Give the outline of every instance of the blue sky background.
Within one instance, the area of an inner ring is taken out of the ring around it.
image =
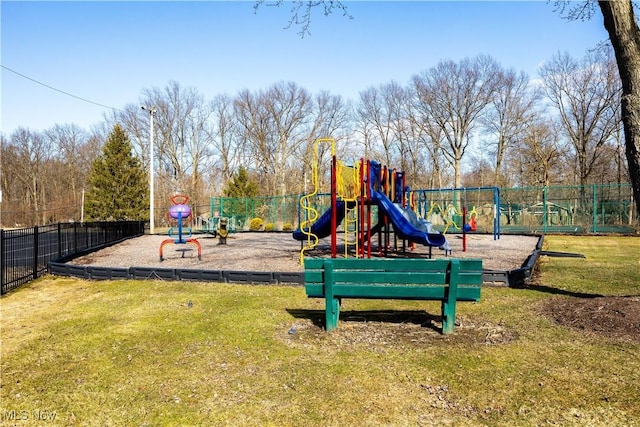
[[[196,87],[208,100],[221,93],[232,95],[243,89],[260,90],[280,81],[293,81],[313,93],[325,90],[355,101],[360,91],[393,81],[406,84],[412,76],[435,65],[442,60],[457,60],[482,54],[491,55],[505,67],[525,72],[536,79],[538,67],[556,53],[566,51],[577,58],[608,38],[599,14],[591,21],[568,22],[560,18],[553,5],[544,1],[471,1],[378,2],[346,1],[352,20],[343,17],[339,11],[325,18],[320,8],[314,10],[310,36],[300,37],[298,28],[284,29],[290,15],[290,6],[272,7],[262,6],[255,15],[252,1],[139,2],[62,2],[2,1],[0,5],[1,23],[1,64],[55,88],[98,103],[117,108],[139,102],[143,89],[163,88],[173,79],[185,87]],[[88,130],[101,121],[108,109],[73,98],[44,87],[1,68],[1,130],[7,136],[19,126],[42,132],[56,124],[74,123]]]

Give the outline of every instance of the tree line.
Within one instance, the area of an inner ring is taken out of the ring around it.
[[[84,192],[91,190],[90,169],[117,125],[125,134],[142,169],[148,172],[150,157],[150,112],[143,105],[154,109],[153,146],[156,205],[161,211],[176,191],[190,195],[190,205],[208,209],[209,196],[223,195],[242,166],[258,185],[260,195],[302,194],[312,169],[314,140],[327,136],[335,139],[339,157],[349,163],[366,157],[405,171],[409,185],[414,189],[487,186],[511,187],[629,183],[620,108],[621,86],[612,52],[602,46],[577,59],[559,52],[541,66],[536,77],[504,67],[491,56],[481,55],[459,61],[445,60],[412,76],[407,83],[393,81],[361,91],[357,100],[348,100],[325,91],[313,94],[294,82],[279,82],[259,91],[242,90],[234,95],[221,94],[208,101],[197,89],[172,81],[163,88],[144,89],[139,100],[105,116],[104,122],[88,131],[73,124],[58,125],[40,133],[22,127],[2,139],[2,215],[0,222],[5,226],[29,225],[80,219]],[[319,170],[321,184],[328,192],[329,148],[321,146]]]

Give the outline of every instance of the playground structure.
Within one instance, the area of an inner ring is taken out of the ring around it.
[[[370,258],[372,254],[372,237],[378,236],[378,256],[387,256],[391,246],[391,229],[394,235],[394,249],[398,248],[398,239],[402,240],[402,248],[406,249],[407,241],[410,245],[421,244],[429,247],[431,258],[431,247],[437,247],[449,253],[450,247],[443,233],[432,229],[431,224],[412,210],[404,172],[382,165],[375,161],[362,159],[354,165],[348,165],[336,159],[335,150],[335,140],[328,138],[315,140],[311,175],[312,191],[300,198],[300,227],[293,232],[293,238],[303,242],[299,260],[303,264],[305,253],[315,248],[321,238],[331,236],[331,258],[337,257],[337,247],[338,225],[343,224],[344,257],[348,257],[351,252],[357,258]],[[321,216],[313,206],[313,200],[319,196],[319,181],[318,172],[320,144],[331,144],[331,186],[330,191],[331,205]]]
[[[168,231],[169,239],[165,239],[161,244],[159,250],[159,255],[160,261],[164,261],[163,252],[164,246],[171,243],[178,245],[192,244],[196,246],[198,253],[198,259],[201,260],[201,247],[200,243],[196,238],[192,238],[192,231],[191,227],[184,227],[184,221],[188,220],[191,216],[191,208],[187,203],[189,199],[188,195],[176,194],[170,197],[172,205],[167,213],[167,218],[170,222],[176,222],[178,227],[170,227]],[[184,258],[184,249],[182,255]]]

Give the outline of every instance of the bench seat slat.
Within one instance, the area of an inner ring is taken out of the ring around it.
[[[441,299],[445,297],[446,290],[446,286],[421,286],[399,285],[386,285],[382,286],[370,285],[363,285],[355,286],[347,284],[334,284],[334,296],[338,298],[352,298],[375,299],[419,299],[430,298]]]
[[[369,269],[379,271],[412,271],[428,269],[431,270],[441,270],[446,269],[450,261],[446,259],[431,259],[427,260],[423,259],[399,258],[374,258],[370,259],[354,258],[335,258],[331,260],[335,270],[348,269],[354,269],[358,270],[365,269]],[[322,269],[326,258],[308,258],[304,260],[305,269]]]
[[[403,258],[333,258],[334,269],[366,269],[395,271],[431,269],[435,270],[446,269],[450,263],[450,259],[443,258],[439,259]],[[482,260],[474,258],[462,258],[457,259],[460,264],[461,271],[468,270],[477,270],[482,268]],[[305,269],[322,269],[327,258],[305,258],[304,263]]]
[[[457,299],[461,301],[479,301],[481,292],[481,288],[476,286],[470,286],[460,285],[458,288]],[[354,296],[358,292],[363,292],[357,290],[358,285],[352,285],[348,287],[355,289],[351,291],[344,291],[347,286],[343,284],[334,286],[334,290],[337,286],[341,289],[338,293],[351,292],[351,295],[336,295],[336,297],[345,297],[368,299],[406,299],[397,296],[389,297],[377,296],[373,297],[369,296]],[[307,284],[305,287],[307,296],[311,298],[325,298],[323,284]],[[429,285],[422,285],[420,286],[412,286],[412,288],[429,288]],[[427,297],[435,294],[430,294],[431,291],[425,291],[425,296]],[[418,299],[413,297],[408,299]]]
[[[482,270],[478,271],[471,272],[467,271],[460,271],[460,284],[478,285],[482,285],[483,283]]]
[[[447,284],[447,275],[445,271],[435,272],[383,272],[361,271],[334,271],[334,279],[335,283],[372,283],[383,284],[418,284],[422,283],[437,284]]]
[[[399,283],[412,284],[427,283],[442,284],[446,283],[446,276],[444,272],[411,272],[399,274],[396,272],[391,272],[353,271],[334,270],[334,277],[336,282],[371,283]],[[482,285],[482,271],[475,272],[460,272],[460,284]],[[309,270],[304,272],[305,283],[323,283],[323,270]]]

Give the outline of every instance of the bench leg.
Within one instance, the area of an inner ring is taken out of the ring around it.
[[[452,302],[442,301],[442,334],[450,334],[454,332],[456,312],[456,301],[454,298]]]
[[[451,260],[451,267],[449,285],[446,292],[445,300],[442,301],[442,334],[449,334],[454,332],[456,312],[456,307],[458,284],[460,272],[459,260]]]
[[[330,259],[324,262],[324,282],[325,304],[325,328],[327,332],[337,328],[340,308],[340,299],[334,296],[333,287],[334,283],[333,272],[333,263]]]
[[[336,329],[338,324],[340,308],[341,303],[340,299],[336,298],[332,298],[326,297],[325,300],[326,307],[325,308],[325,327],[326,331],[330,331]]]

